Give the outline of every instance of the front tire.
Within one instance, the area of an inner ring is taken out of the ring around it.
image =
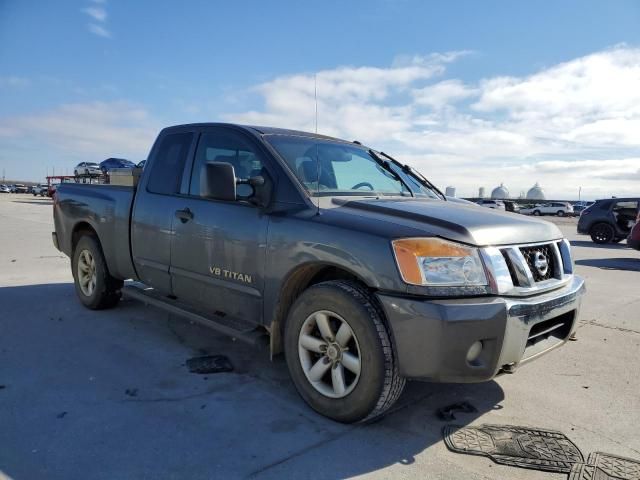
[[[370,420],[381,415],[392,406],[399,397],[405,385],[405,379],[399,375],[395,354],[388,330],[384,323],[383,314],[365,288],[354,282],[342,281],[330,281],[314,285],[302,293],[290,310],[285,328],[284,341],[287,364],[294,384],[301,397],[317,412],[336,421],[348,423]]]
[[[540,216],[541,214],[542,213],[538,210],[534,210],[533,213],[534,216]]]
[[[111,276],[108,270],[101,247],[96,237],[92,235],[83,235],[77,243],[72,259],[72,270],[76,292],[81,303],[89,309],[96,310],[111,308],[117,304],[121,296],[122,281]]]
[[[598,244],[606,244],[610,242],[614,239],[615,232],[612,226],[606,223],[601,222],[596,224],[591,227],[590,231],[590,235],[593,241]]]
[[[557,216],[559,217],[563,217],[565,216],[565,212],[561,210],[557,211]]]

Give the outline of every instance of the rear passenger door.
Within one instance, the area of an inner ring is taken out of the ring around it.
[[[131,249],[134,265],[140,280],[165,294],[171,294],[171,282],[169,273],[171,253],[171,242],[176,209],[181,205],[179,196],[183,181],[183,173],[186,161],[192,153],[192,148],[195,132],[170,133],[160,138],[150,157],[151,162],[138,188],[132,213],[131,234]]]
[[[242,197],[235,201],[222,201],[201,197],[201,173],[209,162],[225,162],[233,164],[236,178],[245,179],[259,175],[265,167],[265,159],[255,142],[243,133],[231,128],[215,127],[202,132],[199,139],[190,178],[188,193],[181,198],[176,213],[181,218],[174,220],[174,234],[172,242],[171,270],[172,290],[178,298],[218,315],[257,323],[261,322],[267,228],[269,217],[260,209]],[[238,195],[245,196],[250,193],[246,185],[238,185]]]

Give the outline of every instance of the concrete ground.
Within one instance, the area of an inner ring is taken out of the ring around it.
[[[115,310],[90,312],[76,301],[68,259],[53,248],[50,237],[52,228],[51,201],[24,195],[1,194],[0,199],[0,475],[16,479],[119,479],[292,478],[335,479],[348,477],[426,479],[561,479],[564,475],[497,465],[487,458],[448,452],[441,438],[442,421],[433,413],[440,407],[464,400],[475,406],[479,413],[458,415],[456,423],[464,425],[488,423],[538,427],[564,431],[585,454],[600,451],[640,459],[640,253],[622,244],[600,247],[575,232],[575,219],[556,219],[566,236],[573,241],[577,272],[586,278],[588,289],[582,311],[578,339],[507,376],[483,384],[465,385],[410,383],[394,411],[379,422],[363,426],[346,426],[329,421],[312,412],[295,393],[282,358],[270,363],[267,351],[251,349],[135,301],[123,301]],[[235,372],[204,376],[189,373],[184,361],[204,353],[228,355],[235,367]]]

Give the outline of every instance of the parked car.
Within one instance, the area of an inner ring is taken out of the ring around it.
[[[43,197],[47,195],[49,186],[48,184],[41,184],[34,186],[32,193],[34,196],[38,196],[38,195]]]
[[[493,209],[504,210],[506,210],[505,203],[501,200],[488,199],[478,200],[477,204],[481,206]]]
[[[80,162],[74,169],[74,176],[78,177],[81,176],[99,176],[102,172],[100,168],[100,165],[94,162]]]
[[[503,202],[505,206],[505,210],[509,212],[518,213],[520,213],[520,207],[518,203],[513,201],[504,200]]]
[[[12,193],[28,193],[28,188],[26,185],[22,184],[16,184],[13,186]]]
[[[108,158],[100,163],[99,168],[103,174],[107,174],[109,170],[120,168],[132,168],[136,167],[136,164],[130,161],[125,159],[113,158]]]
[[[1,185],[0,186],[0,193],[11,193],[11,188],[7,185],[3,185],[5,184]]]
[[[636,218],[636,222],[632,229],[627,238],[627,243],[630,247],[640,251],[640,210]]]
[[[628,198],[617,198],[596,200],[596,202],[583,211],[579,219],[577,227],[578,234],[589,234],[595,243],[604,244],[612,242],[617,243],[627,238],[631,230],[637,219],[640,197],[632,197]]]
[[[284,352],[291,379],[303,399],[318,412],[340,422],[365,421],[381,415],[399,398],[407,379],[465,382],[488,381],[501,372],[514,373],[518,366],[564,344],[577,328],[584,281],[574,273],[569,243],[555,224],[451,202],[421,174],[387,155],[356,143],[310,133],[279,129],[222,124],[195,124],[166,128],[160,133],[136,187],[62,183],[54,201],[54,245],[70,257],[77,299],[89,309],[115,307],[123,293],[250,343],[261,343],[261,336],[268,335],[272,356]],[[125,278],[142,282],[123,285]]]
[[[549,202],[551,203],[538,204],[533,207],[523,208],[520,209],[520,213],[528,215],[536,215],[534,216],[546,215],[569,216],[573,215],[574,210],[571,204],[564,202]]]

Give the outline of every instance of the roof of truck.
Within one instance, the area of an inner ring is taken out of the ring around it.
[[[348,143],[353,143],[346,140],[325,135],[297,130],[273,127],[247,125],[231,123],[209,122],[197,123],[178,125],[165,128],[164,130],[168,130],[195,127],[229,126],[240,128],[247,130],[251,130],[256,133],[263,135],[283,135],[302,136]]]

